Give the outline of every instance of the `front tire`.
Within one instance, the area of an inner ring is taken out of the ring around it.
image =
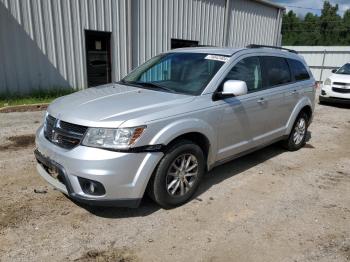
[[[294,151],[298,150],[303,147],[306,143],[307,130],[309,121],[308,115],[304,112],[301,112],[298,116],[294,123],[292,130],[287,140],[283,141],[283,146],[290,151]]]
[[[205,157],[201,148],[192,142],[187,140],[180,140],[172,145],[167,151],[158,166],[153,177],[151,179],[149,185],[149,194],[152,199],[161,206],[165,208],[169,208],[181,205],[187,202],[193,195],[197,189],[204,174],[205,170]]]
[[[318,101],[320,105],[324,105],[325,103],[325,102],[321,96],[319,96],[319,101]]]

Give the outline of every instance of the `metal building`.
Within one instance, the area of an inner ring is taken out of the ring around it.
[[[70,87],[78,89],[118,80],[133,68],[155,55],[173,48],[189,46],[204,45],[242,47],[251,43],[273,45],[280,45],[282,12],[285,8],[263,0],[0,0],[0,93],[26,93],[36,89],[45,89],[61,87]]]

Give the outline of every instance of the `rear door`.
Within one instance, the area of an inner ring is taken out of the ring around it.
[[[286,103],[289,107],[290,113],[292,112],[299,100],[302,96],[304,92],[311,88],[310,87],[314,88],[310,84],[310,76],[306,68],[303,63],[297,60],[293,59],[288,59],[288,63],[291,70],[292,75],[293,79],[293,83],[290,86],[289,92],[286,95],[285,99]]]
[[[260,56],[262,67],[263,83],[263,87],[262,91],[258,92],[258,97],[260,97],[264,106],[264,112],[261,117],[266,121],[267,128],[264,128],[260,134],[255,134],[253,139],[257,145],[267,143],[282,136],[285,131],[287,122],[291,113],[291,102],[285,98],[288,97],[292,94],[293,80],[288,63],[286,58],[268,55],[270,56]]]

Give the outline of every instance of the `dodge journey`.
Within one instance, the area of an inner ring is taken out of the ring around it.
[[[93,205],[103,205],[137,207],[146,192],[162,207],[169,208],[183,204],[193,197],[205,173],[216,166],[275,142],[279,141],[290,151],[298,150],[305,145],[308,127],[313,117],[315,90],[315,81],[305,61],[293,50],[264,46],[252,45],[242,49],[201,47],[172,50],[153,57],[118,82],[90,88],[56,99],[48,108],[41,126],[36,133],[36,156],[38,173],[53,186],[75,200]]]

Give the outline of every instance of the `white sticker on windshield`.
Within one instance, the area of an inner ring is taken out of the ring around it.
[[[214,60],[225,62],[227,62],[229,58],[229,57],[217,55],[207,55],[205,58],[205,59]]]

